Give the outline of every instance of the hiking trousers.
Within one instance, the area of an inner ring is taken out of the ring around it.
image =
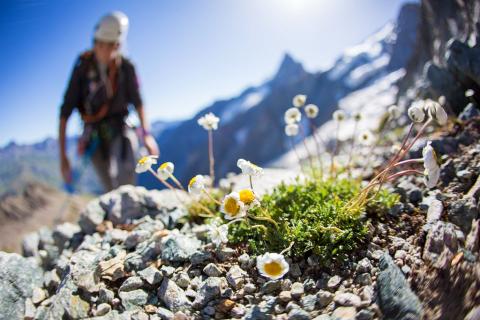
[[[117,188],[122,185],[128,184],[135,185],[136,183],[136,176],[135,169],[136,163],[135,156],[137,153],[139,146],[137,135],[133,129],[127,127],[122,135],[118,135],[111,141],[108,152],[108,156],[106,159],[99,148],[95,151],[92,157],[92,162],[95,170],[103,187],[105,192],[107,192]],[[126,138],[125,142],[121,141]],[[122,151],[124,152],[122,157]]]

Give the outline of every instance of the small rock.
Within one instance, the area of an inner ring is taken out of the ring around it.
[[[364,258],[358,262],[356,269],[358,273],[361,273],[370,272],[371,268],[372,270],[372,265],[369,259],[368,258]]]
[[[201,251],[197,251],[190,257],[190,261],[192,264],[192,266],[203,265],[207,262],[213,260],[213,257],[211,253],[209,252]]]
[[[332,320],[355,320],[356,314],[356,308],[354,307],[337,307],[333,312],[331,316]]]
[[[288,313],[288,319],[291,320],[309,320],[310,318],[309,313],[301,309],[295,308]]]
[[[222,282],[220,278],[216,277],[209,277],[201,284],[198,290],[197,296],[192,305],[196,308],[200,308],[206,305],[211,300],[220,296]]]
[[[364,310],[359,311],[356,316],[355,320],[372,320],[374,316],[374,313],[371,311],[367,309],[362,309]]]
[[[220,302],[217,306],[217,310],[220,312],[224,313],[228,313],[232,308],[234,308],[236,303],[233,301],[228,299],[224,299],[220,301]]]
[[[47,298],[47,293],[42,289],[38,287],[34,287],[31,299],[34,304],[39,304],[39,303]]]
[[[342,306],[351,306],[356,307],[360,306],[361,302],[361,301],[360,297],[352,293],[344,292],[338,292],[340,293],[336,293],[334,299],[335,303],[336,303]]]
[[[149,305],[145,305],[144,308],[145,312],[149,314],[153,314],[157,313],[157,307],[151,304],[147,304]]]
[[[232,308],[231,312],[231,316],[234,318],[240,318],[244,316],[246,312],[246,310],[244,306],[242,305],[238,305],[233,308]]]
[[[362,290],[361,295],[362,300],[368,303],[369,304],[373,301],[374,295],[374,291],[372,286],[368,285],[369,286],[365,286]]]
[[[278,291],[281,290],[281,280],[271,280],[269,281],[268,281],[262,285],[261,291],[266,294],[270,294]]]
[[[291,291],[291,296],[295,299],[299,299],[304,293],[304,288],[303,284],[299,282],[296,282],[292,284]]]
[[[120,292],[125,291],[130,291],[142,288],[143,284],[143,282],[141,278],[137,276],[135,276],[133,277],[127,278],[122,284],[119,289],[118,291]]]
[[[404,274],[406,275],[410,274],[411,270],[411,268],[409,266],[405,265],[401,267],[401,269]]]
[[[427,235],[422,258],[426,261],[429,262],[434,266],[440,268],[442,267],[442,262],[439,258],[444,251],[453,257],[453,255],[457,252],[458,246],[458,242],[455,230],[455,226],[451,223],[447,223],[442,221],[438,221],[432,225]]]
[[[342,280],[343,279],[339,276],[338,275],[331,277],[328,281],[327,286],[329,289],[334,290],[339,286]]]
[[[254,263],[254,262],[246,252],[238,257],[238,261],[242,269],[246,270],[252,267]]]
[[[476,252],[479,251],[480,247],[480,219],[478,219],[473,221],[471,230],[467,237],[466,241],[465,246],[466,249],[472,252]]]
[[[190,260],[191,256],[198,250],[201,245],[201,241],[195,238],[186,236],[181,234],[172,232],[168,237],[163,244],[162,253],[162,260],[173,262],[184,262]]]
[[[126,257],[126,251],[121,251],[117,256],[109,260],[104,261],[100,261],[97,267],[97,271],[100,275],[102,279],[105,279],[111,281],[115,281],[122,278],[126,275],[124,268],[124,264]]]
[[[222,247],[216,253],[218,258],[223,262],[227,261],[232,258],[235,254],[237,252],[233,249],[228,247]]]
[[[130,233],[127,237],[124,244],[126,248],[130,250],[131,249],[135,248],[138,244],[150,238],[151,234],[149,231],[143,230],[135,230]]]
[[[440,220],[441,216],[443,212],[443,206],[442,202],[436,199],[433,199],[430,203],[427,213],[427,218],[426,222],[429,223],[433,223],[439,220]]]
[[[138,273],[141,278],[151,285],[155,285],[161,282],[162,278],[163,278],[162,274],[156,267],[152,265],[147,268],[140,271]]]
[[[107,303],[111,304],[114,298],[114,292],[108,289],[104,288],[100,288],[98,302],[103,303]]]
[[[167,309],[161,307],[157,307],[157,315],[163,320],[174,320],[174,313]]]
[[[190,278],[186,272],[181,272],[177,275],[176,284],[179,285],[181,288],[186,289],[190,284]]]
[[[397,259],[404,260],[407,256],[407,252],[403,250],[397,250],[395,253],[394,258]]]
[[[304,309],[308,311],[312,311],[316,308],[315,307],[317,300],[317,295],[306,295],[301,299],[301,303]]]
[[[228,282],[233,288],[238,290],[239,289],[244,285],[246,276],[245,272],[237,265],[233,265],[228,272],[226,276],[226,278]]]
[[[223,273],[223,272],[217,265],[213,263],[209,263],[203,270],[203,271],[207,276],[212,277],[220,277]]]
[[[256,284],[251,283],[247,283],[244,287],[245,288],[243,288],[245,292],[250,294],[256,292],[257,288],[255,285]]]
[[[334,295],[330,292],[322,290],[320,290],[317,292],[318,302],[321,308],[325,307],[333,301],[333,299]]]
[[[363,274],[359,274],[355,279],[355,282],[363,286],[372,284],[372,279],[370,274],[368,273],[361,273]]]
[[[101,303],[103,304],[98,305],[93,315],[97,317],[105,315],[111,311],[111,307],[110,305],[106,303]]]
[[[164,278],[160,287],[158,290],[158,296],[161,301],[166,305],[169,310],[175,311],[179,310],[183,308],[187,308],[192,304],[187,298],[184,291],[179,287],[171,280],[167,278]]]
[[[478,217],[478,211],[476,199],[472,197],[467,197],[455,201],[450,204],[449,209],[447,213],[449,220],[461,228],[464,233],[468,234],[471,228],[472,221]]]
[[[278,296],[279,300],[283,303],[287,303],[292,300],[291,292],[289,291],[281,291]]]
[[[144,290],[138,289],[137,290],[127,291],[119,291],[119,296],[121,300],[123,307],[127,310],[135,309],[136,307],[145,305],[147,302],[148,295]]]
[[[290,275],[295,278],[300,277],[302,274],[300,267],[298,263],[293,263],[295,264],[292,264],[289,270]]]

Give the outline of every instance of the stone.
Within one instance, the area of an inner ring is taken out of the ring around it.
[[[339,276],[337,275],[330,278],[327,283],[327,287],[332,290],[335,290],[340,284],[342,280],[343,279]]]
[[[25,257],[33,257],[38,255],[39,242],[40,240],[39,236],[37,232],[33,232],[24,237],[22,241],[22,255]]]
[[[319,290],[317,293],[318,301],[320,307],[325,307],[333,301],[334,296],[331,292],[323,290]]]
[[[52,236],[56,245],[63,250],[64,247],[78,234],[82,231],[79,225],[67,222],[56,226],[55,227],[52,233]]]
[[[98,302],[102,303],[106,303],[111,304],[115,296],[114,297],[114,292],[106,288],[100,288],[99,293]]]
[[[126,291],[130,291],[142,288],[143,286],[143,282],[141,278],[142,277],[134,276],[126,279],[122,284],[119,289],[119,292]]]
[[[324,315],[320,315],[312,319],[315,320],[332,320],[332,318],[327,314],[322,314]]]
[[[135,309],[135,308],[143,306],[147,304],[148,294],[144,290],[140,289],[135,289],[137,290],[127,291],[119,291],[119,296],[121,300],[123,307],[127,310]]]
[[[367,285],[371,285],[372,283],[372,279],[370,274],[368,273],[361,273],[363,274],[359,274],[355,279],[355,282],[363,286]]]
[[[238,305],[233,308],[232,308],[231,312],[231,316],[234,318],[240,318],[244,316],[246,312],[246,310],[244,306],[242,305]]]
[[[379,265],[381,270],[378,275],[377,280],[378,300],[379,306],[385,318],[394,320],[407,319],[421,319],[421,305],[419,299],[410,288],[402,272],[395,264],[391,257],[386,252],[380,260]]]
[[[220,259],[220,261],[224,262],[229,260],[235,256],[236,252],[233,248],[227,247],[222,247],[218,249],[216,253],[218,258]]]
[[[356,308],[354,307],[337,307],[333,312],[331,316],[331,320],[355,320],[356,314]]]
[[[151,285],[155,285],[159,283],[160,283],[163,278],[162,273],[154,266],[152,265],[138,272],[138,275],[144,280]]]
[[[467,237],[465,244],[465,248],[470,251],[473,252],[478,252],[480,249],[480,219],[479,219],[472,221],[472,227],[470,232]]]
[[[215,277],[209,277],[201,284],[198,290],[196,298],[192,305],[197,309],[203,307],[210,301],[220,296],[222,283],[221,278]]]
[[[253,266],[254,262],[246,252],[238,257],[238,263],[240,264],[241,268],[245,270],[250,268]]]
[[[89,202],[84,210],[80,213],[80,217],[78,223],[80,227],[85,234],[91,234],[95,232],[98,225],[99,225],[103,222],[106,215],[105,211],[100,204],[100,199],[98,198]]]
[[[229,299],[224,299],[220,301],[216,308],[218,309],[216,310],[222,313],[228,313],[231,309],[235,307],[236,303],[233,301]]]
[[[291,320],[309,320],[310,318],[310,317],[309,313],[301,309],[295,308],[288,313],[288,319]]]
[[[126,251],[123,250],[113,258],[105,261],[100,261],[98,265],[97,270],[103,280],[104,279],[111,281],[115,281],[122,278],[126,275],[124,268],[124,265],[126,257]]]
[[[440,220],[443,210],[443,206],[442,202],[436,199],[435,199],[430,202],[427,213],[427,218],[426,222],[429,223],[433,223],[439,220]]]
[[[374,297],[374,290],[372,286],[370,285],[366,285],[362,290],[360,295],[363,301],[367,302],[369,304],[373,301]]]
[[[191,303],[186,296],[184,291],[179,287],[171,280],[167,278],[164,278],[160,287],[158,290],[158,296],[161,301],[166,305],[169,310],[173,311],[177,311],[191,306]]]
[[[452,202],[449,207],[447,214],[449,221],[450,221],[460,227],[462,231],[467,235],[471,229],[472,221],[478,217],[478,211],[476,199],[472,197],[467,197]]]
[[[18,319],[23,318],[25,313],[26,299],[31,298],[35,287],[42,287],[42,269],[37,266],[33,258],[26,258],[14,253],[10,253],[0,252],[0,315],[6,319]]]
[[[432,225],[427,235],[422,258],[436,267],[441,267],[439,258],[441,254],[445,251],[452,256],[457,252],[458,246],[458,242],[455,230],[455,226],[451,223],[447,223],[442,221],[438,221]]]
[[[360,297],[352,293],[344,292],[337,292],[334,297],[334,302],[339,305],[344,306],[351,306],[356,307],[360,306],[361,302],[361,301]]]
[[[271,294],[279,291],[280,289],[281,291],[281,280],[271,280],[269,281],[268,281],[263,284],[261,289],[262,293],[267,294]]]
[[[304,288],[303,284],[299,282],[296,282],[292,284],[291,291],[291,296],[295,299],[299,299],[304,293]]]
[[[226,276],[226,278],[229,284],[235,289],[239,289],[244,285],[246,276],[247,276],[245,272],[237,265],[233,265],[229,270]]]
[[[111,311],[111,307],[110,305],[106,303],[101,303],[103,304],[98,305],[94,313],[94,316],[97,317],[105,315]]]
[[[174,274],[175,270],[176,269],[170,266],[162,265],[161,269],[160,270],[163,276],[166,277],[170,277]]]
[[[289,291],[281,291],[278,296],[278,299],[283,303],[287,303],[292,300],[291,292]]]
[[[180,234],[175,233],[171,233],[163,244],[162,253],[162,259],[171,262],[184,262],[190,260],[191,256],[198,250],[201,244],[200,240]]]
[[[293,263],[295,264],[292,264],[289,270],[290,275],[295,278],[300,277],[302,274],[302,272],[298,263]]]
[[[124,244],[127,249],[129,250],[134,248],[140,243],[149,239],[151,235],[152,234],[148,231],[144,230],[133,230],[127,237]]]
[[[368,258],[364,258],[359,261],[358,261],[356,269],[358,273],[363,273],[370,272],[371,268],[372,270],[372,265],[369,259]]]
[[[167,309],[160,307],[158,307],[157,310],[157,315],[163,320],[174,320],[174,313]]]
[[[397,259],[404,260],[407,256],[407,252],[405,250],[401,250],[401,249],[395,252],[394,258]]]
[[[209,263],[203,270],[203,271],[207,276],[212,277],[218,277],[222,275],[223,273],[223,272],[217,265],[213,263]]]
[[[307,311],[313,311],[317,302],[317,295],[315,295],[311,294],[313,295],[308,295],[304,296],[301,300],[302,307]]]
[[[247,283],[244,287],[245,288],[243,288],[245,292],[250,294],[256,292],[257,288],[255,285],[256,284],[251,283]]]
[[[192,266],[203,265],[207,262],[209,261],[213,261],[213,255],[209,252],[201,251],[197,251],[190,257],[190,261],[192,264]]]
[[[35,316],[36,312],[36,309],[31,299],[29,298],[28,297],[25,301],[25,309],[24,320],[33,320]]]
[[[186,272],[181,272],[177,274],[176,284],[180,286],[181,288],[186,289],[190,284],[190,278]]]
[[[355,320],[372,320],[374,317],[374,313],[371,311],[367,309],[362,309],[364,310],[360,310],[357,314]]]
[[[261,308],[257,305],[255,305],[250,309],[249,309],[247,313],[245,315],[244,320],[268,320],[271,318],[268,313],[268,310],[263,309],[265,308]]]

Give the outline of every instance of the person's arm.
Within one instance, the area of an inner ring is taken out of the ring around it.
[[[69,161],[67,156],[66,149],[66,131],[68,118],[60,117],[59,131],[58,134],[59,151],[61,171],[62,176],[64,181],[69,185],[72,181],[71,170]]]
[[[144,109],[142,105],[136,107],[136,109],[140,120],[140,124],[142,129],[142,135],[144,144],[148,151],[150,155],[159,155],[159,148],[154,138],[151,134],[150,131],[150,127],[149,123],[146,119]]]

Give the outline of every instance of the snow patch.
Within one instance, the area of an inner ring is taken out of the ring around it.
[[[236,99],[226,106],[224,110],[221,115],[222,124],[228,123],[233,120],[235,116],[246,111],[251,108],[257,106],[265,97],[270,91],[270,88],[267,86],[262,86],[257,88],[253,91],[247,94]]]

